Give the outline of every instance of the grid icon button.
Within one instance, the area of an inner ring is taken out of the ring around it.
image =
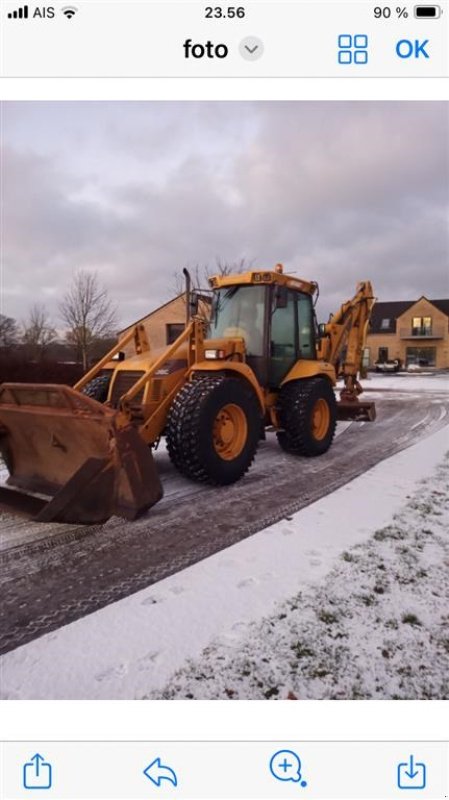
[[[368,36],[364,34],[340,34],[338,37],[338,63],[344,65],[352,64],[359,65],[366,65],[368,62]]]

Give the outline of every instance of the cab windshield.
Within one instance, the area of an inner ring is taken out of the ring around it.
[[[209,329],[209,338],[225,338],[240,337],[245,340],[247,355],[262,356],[264,343],[264,319],[266,286],[232,286],[215,291],[213,300],[212,313]]]

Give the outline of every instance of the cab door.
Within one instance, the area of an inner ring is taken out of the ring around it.
[[[268,382],[270,387],[274,388],[278,387],[283,379],[296,362],[300,359],[316,359],[315,339],[314,314],[311,297],[303,293],[284,288],[279,293],[279,287],[273,287],[269,349]]]
[[[282,380],[297,360],[298,356],[298,324],[297,293],[290,290],[286,290],[282,287],[273,287],[272,294],[272,304],[269,349],[268,382],[270,387],[278,387]]]

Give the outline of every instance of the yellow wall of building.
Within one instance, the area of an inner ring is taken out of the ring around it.
[[[144,324],[151,348],[160,348],[166,346],[167,342],[167,325],[172,324],[180,324],[185,325],[186,319],[186,303],[184,295],[180,295],[159,308],[140,321]],[[200,300],[198,311],[203,316],[208,316],[209,310],[209,306]],[[133,344],[130,343],[122,349],[128,357],[134,354]],[[121,332],[122,336],[134,326],[130,326]]]
[[[167,330],[166,326],[169,324],[184,324],[186,316],[186,308],[184,296],[179,296],[153,312],[140,321],[144,324],[151,348],[156,349],[165,346],[167,342]],[[126,356],[132,355],[134,351],[132,342],[123,348]],[[128,332],[132,326],[122,331],[122,335]]]

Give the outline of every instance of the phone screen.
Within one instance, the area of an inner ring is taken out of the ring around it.
[[[6,800],[136,800],[143,798],[230,800],[449,798],[449,551],[448,541],[449,361],[449,185],[448,6],[440,4],[253,0],[234,6],[223,2],[78,0],[51,6],[5,0],[1,9],[0,549],[2,592],[0,604],[1,796]]]

